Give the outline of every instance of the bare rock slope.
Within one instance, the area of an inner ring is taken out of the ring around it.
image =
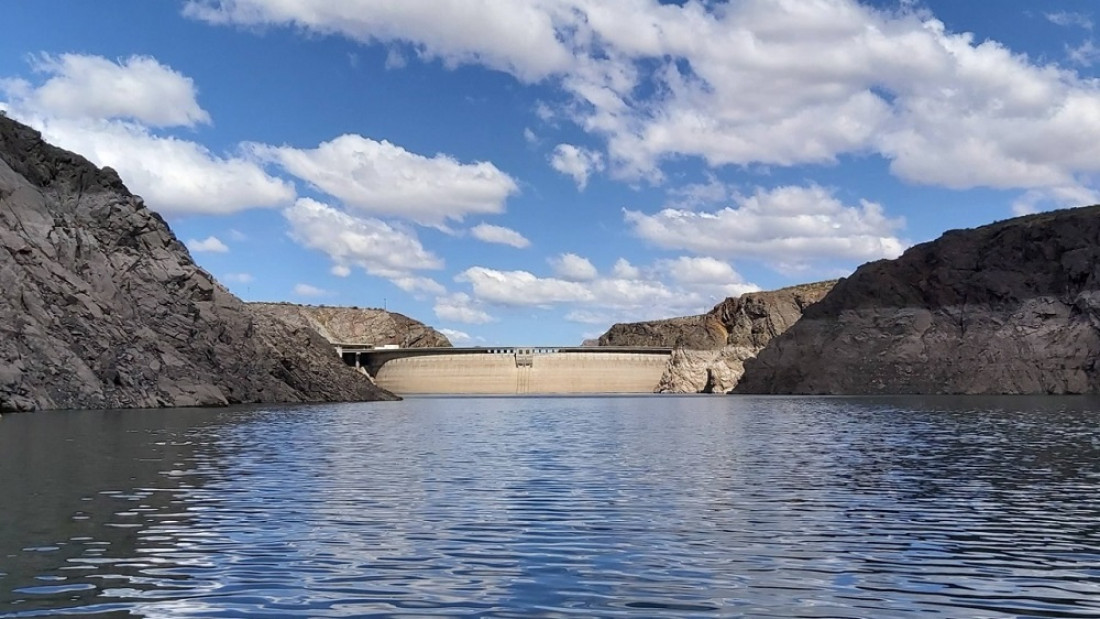
[[[46,144],[36,131],[0,115],[0,411],[213,405],[243,402],[287,402],[384,399],[394,398],[339,361],[328,343],[314,331],[256,314],[196,265],[162,219],[127,190],[113,169],[99,169],[80,156]]]
[[[863,264],[851,277],[840,281],[823,300],[807,309],[803,318],[750,362],[736,392],[757,393],[874,394],[933,393],[984,394],[1098,393],[1100,386],[1100,205],[1020,217],[970,230],[951,231],[934,241],[915,246],[896,259]]]
[[[294,325],[312,328],[332,343],[358,344],[379,346],[386,345],[396,345],[403,348],[452,347],[451,343],[444,335],[433,328],[404,315],[375,308],[365,308],[299,305],[286,303],[250,303],[249,307],[258,312],[277,318]]]
[[[825,281],[728,298],[703,315],[645,322],[616,324],[597,341],[599,346],[639,346],[668,347],[674,349],[668,368],[657,391],[685,393],[730,391],[742,377],[744,361],[753,357],[774,338],[797,322],[806,308],[820,299],[832,288],[836,281]]]

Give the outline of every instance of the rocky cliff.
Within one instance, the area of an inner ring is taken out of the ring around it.
[[[403,348],[452,347],[451,343],[443,334],[420,322],[401,314],[373,308],[336,307],[326,306],[308,306],[285,303],[250,303],[249,307],[258,312],[277,318],[294,325],[312,328],[332,343],[358,344],[379,346],[386,345],[396,345]]]
[[[195,264],[184,247],[173,235],[164,221],[127,190],[112,169],[99,169],[80,156],[45,144],[38,133],[0,114],[0,411],[55,409],[192,406],[248,402],[288,402],[393,398],[338,360],[330,345],[313,330],[294,327],[254,313]]]
[[[703,315],[637,323],[616,324],[597,341],[600,346],[642,346],[669,347],[674,349],[668,370],[658,386],[658,391],[686,393],[709,392],[729,392],[742,376],[744,360],[751,358],[774,338],[799,320],[806,308],[820,299],[832,288],[836,281],[826,281],[728,298]]]
[[[1100,205],[1017,218],[971,230],[950,231],[937,240],[910,248],[899,259],[864,264],[851,277],[840,281],[823,300],[807,309],[802,319],[749,362],[738,393],[899,394],[903,393],[1022,394],[1100,393]]]

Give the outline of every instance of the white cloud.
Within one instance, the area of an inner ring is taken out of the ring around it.
[[[23,105],[50,116],[68,118],[133,120],[152,127],[192,126],[211,123],[210,115],[199,106],[193,80],[147,56],[132,56],[118,63],[99,56],[68,54],[57,56],[43,54],[33,57],[34,71],[49,76],[39,87],[29,87]]]
[[[672,187],[668,190],[669,200],[668,205],[684,209],[693,209],[701,206],[717,204],[733,199],[735,195],[728,185],[720,181],[712,174],[708,174],[706,183],[692,183],[680,186]]]
[[[442,328],[438,330],[454,344],[458,344],[469,343],[473,341],[473,337],[465,332],[453,329],[446,328]]]
[[[221,240],[214,236],[210,236],[203,240],[190,239],[186,241],[186,245],[190,251],[198,253],[225,253],[230,250]]]
[[[335,264],[331,267],[330,272],[337,277],[345,278],[351,275],[351,269],[349,266],[342,264]]]
[[[238,273],[227,273],[222,276],[221,280],[226,282],[235,283],[248,284],[254,281],[254,277],[252,274],[245,272],[240,272]]]
[[[293,291],[295,295],[306,297],[320,297],[330,295],[329,291],[307,284],[299,283],[294,286]]]
[[[1025,215],[1055,208],[1065,208],[1075,206],[1100,204],[1100,191],[1074,185],[1065,187],[1048,188],[1028,191],[1013,202],[1012,209],[1015,215]]]
[[[559,144],[554,150],[550,159],[551,166],[557,171],[572,177],[581,191],[585,188],[590,174],[605,169],[602,155],[598,152],[569,144]]]
[[[290,224],[292,237],[303,246],[324,252],[334,261],[333,274],[348,273],[350,266],[358,266],[369,274],[385,278],[409,290],[428,291],[429,285],[415,277],[413,271],[442,268],[442,261],[424,248],[412,232],[398,228],[377,219],[355,217],[312,199],[301,198],[292,206],[284,210],[284,215]]]
[[[437,298],[433,309],[437,317],[442,320],[470,324],[486,324],[494,321],[493,317],[479,306],[477,302],[466,293],[452,293],[454,294],[443,295]]]
[[[594,279],[598,276],[598,272],[594,265],[587,259],[572,253],[565,253],[553,258],[549,261],[556,275],[567,281],[576,282],[590,281]]]
[[[509,307],[535,307],[548,308],[559,305],[569,305],[572,309],[565,315],[568,320],[590,324],[609,324],[613,322],[665,318],[671,315],[696,314],[707,310],[723,298],[757,290],[757,286],[746,282],[727,264],[715,259],[682,257],[678,259],[659,261],[647,269],[636,268],[624,259],[617,260],[610,276],[595,276],[584,281],[570,281],[561,277],[541,277],[526,271],[503,271],[481,267],[471,267],[456,277],[457,281],[470,284],[472,292],[471,304],[481,303]]]
[[[517,248],[525,248],[530,246],[530,241],[518,232],[509,228],[482,223],[472,228],[471,233],[474,238],[484,242],[508,245]]]
[[[1067,58],[1074,64],[1085,67],[1090,67],[1098,60],[1100,60],[1100,48],[1097,48],[1091,39],[1087,39],[1080,45],[1076,47],[1066,47]]]
[[[583,284],[554,278],[540,278],[527,271],[500,271],[479,266],[475,266],[465,270],[456,277],[456,281],[469,283],[478,299],[497,304],[515,306],[546,306],[559,303],[586,301],[592,299],[592,293]]]
[[[41,131],[45,138],[52,143],[81,154],[97,164],[114,168],[131,190],[142,196],[151,208],[167,215],[195,213],[226,214],[254,207],[283,206],[293,200],[296,193],[292,184],[269,175],[255,162],[239,157],[220,157],[195,142],[153,135],[145,127],[118,121],[88,121],[60,119],[37,119],[22,117]]]
[[[57,58],[42,56],[37,67],[52,76],[38,87],[22,79],[0,80],[0,90],[9,99],[1,104],[9,115],[40,130],[47,141],[82,155],[98,165],[113,167],[131,190],[143,197],[150,208],[167,215],[196,213],[225,214],[249,208],[285,205],[294,199],[296,192],[291,183],[268,175],[259,164],[243,156],[215,154],[196,142],[154,134],[150,126],[189,125],[209,121],[209,116],[194,102],[194,88],[191,80],[147,57],[134,57],[120,65],[96,56],[65,55]]]
[[[729,282],[739,279],[736,273],[728,263],[709,257],[688,257],[684,256],[673,260],[664,260],[659,262],[673,277],[677,281],[684,283],[693,283],[723,281]]]
[[[612,273],[616,278],[625,279],[636,279],[640,277],[640,270],[625,259],[619,258],[613,266]]]
[[[1064,11],[1044,13],[1045,17],[1051,22],[1057,25],[1067,27],[1074,26],[1090,30],[1094,27],[1093,19],[1088,15],[1083,13]]]
[[[403,276],[390,278],[392,282],[401,289],[415,296],[424,294],[437,295],[441,295],[446,293],[446,289],[440,284],[433,279],[427,277],[417,276]]]
[[[1100,163],[1100,83],[1012,51],[1000,43],[950,31],[929,13],[906,1],[893,10],[851,0],[751,0],[733,3],[662,3],[655,0],[541,0],[481,3],[474,12],[464,0],[412,3],[401,0],[363,0],[335,3],[324,0],[191,0],[185,13],[215,23],[291,26],[319,34],[338,34],[366,43],[411,45],[423,59],[440,58],[448,65],[476,64],[507,72],[526,82],[543,81],[563,88],[568,96],[537,108],[540,119],[569,119],[589,134],[606,139],[607,167],[620,178],[662,180],[661,163],[684,156],[700,158],[711,166],[760,164],[786,166],[835,162],[843,155],[876,154],[890,160],[892,173],[910,182],[954,188],[988,187],[1039,190],[1071,186],[1088,187]],[[1090,28],[1093,20],[1085,14],[1051,12],[1046,17],[1056,23]],[[582,185],[591,166],[561,156],[559,164]],[[1088,48],[1081,48],[1079,58],[1091,58]]]
[[[818,186],[787,186],[768,191],[760,189],[752,196],[737,198],[737,206],[708,212],[668,208],[651,215],[629,210],[624,210],[624,218],[636,235],[662,248],[689,251],[700,255],[753,257],[773,264],[792,263],[817,259],[860,261],[899,256],[907,243],[893,235],[903,224],[902,219],[888,219],[880,205],[864,200],[857,206],[843,205],[830,191]]]
[[[417,46],[418,53],[425,58],[437,58],[451,66],[463,63],[478,63],[509,72],[526,81],[536,81],[566,68],[571,59],[567,46],[557,38],[552,17],[542,3],[514,2],[509,1],[482,3],[474,11],[467,0],[438,0],[431,2],[409,2],[405,0],[349,0],[338,2],[327,0],[296,0],[289,2],[273,2],[266,0],[189,0],[184,9],[184,15],[218,24],[232,23],[246,25],[280,24],[324,34],[337,33],[360,42],[410,42]],[[563,6],[552,11],[569,11]]]
[[[447,219],[460,220],[467,214],[502,213],[507,198],[518,191],[518,184],[488,161],[464,164],[447,155],[439,154],[430,158],[410,152],[387,141],[377,141],[348,133],[311,149],[253,145],[253,153],[260,158],[276,162],[289,172],[363,213],[403,217],[424,224],[441,224]]]

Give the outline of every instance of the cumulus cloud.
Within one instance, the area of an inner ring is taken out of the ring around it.
[[[522,249],[530,246],[530,241],[518,232],[509,228],[505,227],[487,224],[482,223],[476,226],[471,229],[471,234],[474,238],[484,242],[502,244]]]
[[[1032,190],[1087,185],[1100,168],[1100,101],[1100,83],[1015,52],[999,43],[952,31],[926,11],[902,2],[897,9],[882,9],[852,0],[661,3],[657,0],[572,0],[483,3],[473,12],[463,0],[440,0],[429,5],[398,0],[363,0],[333,4],[324,0],[191,0],[185,13],[212,23],[291,26],[319,34],[339,34],[361,42],[410,45],[424,58],[438,58],[448,65],[475,64],[507,72],[524,81],[549,83],[566,90],[565,99],[539,108],[539,118],[568,119],[588,133],[605,139],[608,169],[620,178],[662,180],[662,162],[684,156],[700,158],[711,166],[763,164],[785,166],[832,163],[843,155],[874,153],[889,160],[893,174],[910,182],[954,188],[988,187]],[[593,165],[563,151],[555,161],[582,185]],[[1058,24],[1092,27],[1090,16],[1052,11],[1046,18]]]
[[[49,77],[37,86],[23,79],[0,80],[0,90],[7,99],[1,105],[11,116],[40,130],[49,142],[80,153],[98,165],[114,167],[131,190],[143,196],[150,207],[166,215],[197,213],[224,214],[254,207],[282,206],[292,201],[296,193],[292,183],[268,175],[260,165],[243,155],[218,155],[196,142],[153,133],[153,127],[209,122],[209,115],[196,104],[192,81],[149,57],[135,57],[118,64],[100,57],[67,54],[59,57],[41,56],[35,66]]]
[[[425,294],[432,295],[441,295],[446,293],[446,288],[431,278],[420,276],[403,276],[390,278],[392,282],[401,289],[415,296],[420,296]]]
[[[655,319],[674,314],[693,314],[705,311],[723,298],[757,290],[757,286],[747,282],[728,264],[712,258],[681,257],[676,259],[661,260],[644,269],[632,265],[624,259],[617,260],[609,275],[600,275],[593,266],[591,273],[583,266],[585,280],[573,281],[560,276],[546,277],[520,270],[504,271],[477,266],[469,268],[456,277],[456,281],[471,285],[472,296],[463,297],[472,305],[478,304],[516,308],[523,307],[548,308],[565,304],[572,308],[565,316],[568,320],[590,324],[608,324],[621,321]],[[574,255],[574,265],[592,264],[582,257]],[[563,264],[559,259],[554,268]]]
[[[124,122],[31,118],[29,122],[41,130],[45,138],[52,143],[80,153],[99,165],[114,167],[132,191],[143,196],[150,207],[167,215],[194,214],[226,214],[250,208],[279,206],[292,202],[296,193],[292,184],[267,174],[260,165],[244,157],[220,157],[197,143],[172,137],[156,136],[144,127]]]
[[[656,264],[658,270],[668,275],[671,280],[683,288],[714,297],[737,296],[747,291],[756,290],[755,286],[745,284],[740,276],[728,262],[709,257],[694,257],[682,256],[675,259],[659,260]]]
[[[751,196],[736,198],[736,207],[727,207],[714,211],[701,211],[667,208],[652,215],[625,209],[624,218],[636,235],[662,248],[689,251],[700,255],[753,257],[772,264],[795,263],[818,259],[861,261],[899,256],[908,243],[893,235],[905,222],[886,216],[881,205],[864,200],[857,206],[845,205],[827,189],[813,185],[808,187],[790,186],[767,190],[759,189]]]
[[[435,314],[440,320],[470,324],[486,324],[494,321],[493,317],[483,309],[479,305],[470,295],[463,293],[454,293],[437,297],[434,307]]]
[[[303,197],[282,212],[291,226],[291,237],[305,247],[323,252],[334,260],[334,274],[348,273],[351,266],[358,266],[369,274],[389,279],[404,289],[412,291],[437,292],[428,281],[415,275],[415,271],[443,268],[442,261],[423,247],[413,232],[393,226],[377,219],[356,217],[314,200]]]
[[[117,62],[98,56],[74,54],[49,55],[43,54],[32,57],[34,71],[49,77],[38,87],[23,83],[24,104],[47,115],[68,118],[103,119],[128,119],[151,127],[190,126],[211,123],[210,115],[197,103],[197,91],[193,80],[147,56],[133,56]]]
[[[198,253],[225,253],[230,250],[221,240],[214,236],[210,236],[202,240],[190,239],[186,241],[186,245],[190,251]]]
[[[612,273],[616,278],[625,279],[637,279],[640,275],[640,270],[625,259],[619,258],[613,266]]]
[[[470,283],[476,297],[491,303],[514,306],[522,305],[539,306],[548,306],[553,304],[586,301],[592,299],[592,294],[587,287],[579,283],[556,278],[540,278],[529,272],[520,270],[512,271],[500,271],[475,265],[456,276],[456,281]]]
[[[326,296],[331,293],[323,289],[304,283],[299,283],[294,286],[293,291],[295,295],[306,297],[319,297]]]
[[[276,162],[288,172],[341,201],[348,206],[367,214],[403,217],[424,224],[440,224],[449,219],[461,221],[465,215],[503,212],[507,198],[519,190],[516,181],[489,162],[462,163],[444,154],[427,157],[410,152],[385,140],[377,141],[362,136],[347,134],[321,144],[314,150],[253,144],[252,153],[263,159]]]
[[[472,11],[468,0],[437,0],[433,2],[409,2],[405,0],[352,0],[340,2],[325,0],[296,0],[292,2],[273,2],[266,0],[188,0],[183,14],[209,23],[251,25],[280,24],[324,34],[337,33],[361,42],[411,42],[423,58],[439,59],[452,67],[462,63],[477,63],[511,73],[526,81],[536,81],[565,69],[571,61],[571,55],[565,44],[556,35],[552,16],[543,4],[511,1],[484,3]],[[569,10],[565,6],[552,11]]]
[[[581,191],[585,188],[590,174],[605,169],[602,155],[598,152],[568,144],[559,144],[554,150],[550,158],[551,166],[557,171],[572,177]]]
[[[598,274],[596,267],[587,259],[572,253],[564,253],[550,260],[550,263],[555,273],[564,280],[575,282],[579,282],[590,281],[596,278]]]

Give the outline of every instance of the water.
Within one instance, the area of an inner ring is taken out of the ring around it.
[[[426,398],[394,403],[211,410],[131,411],[5,415],[0,421],[0,617],[79,616],[220,617],[440,616],[1067,617],[1100,617],[1100,400],[1080,398],[762,398],[732,397]]]

